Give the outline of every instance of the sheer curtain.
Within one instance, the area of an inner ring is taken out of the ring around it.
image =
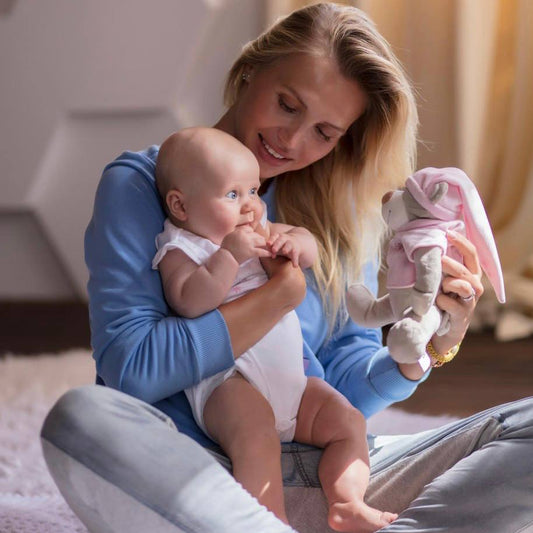
[[[501,307],[490,293],[478,305],[477,322],[479,326],[487,325],[496,326],[496,337],[505,340],[533,334],[533,0],[370,0],[352,0],[339,3],[355,5],[368,13],[391,44],[404,65],[417,91],[421,126],[418,166],[457,166],[463,168],[479,188],[494,230],[505,274],[508,303]],[[295,9],[315,2],[300,0],[266,0],[267,24]]]

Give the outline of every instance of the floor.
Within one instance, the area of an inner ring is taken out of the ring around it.
[[[503,343],[496,341],[490,331],[482,333],[468,333],[456,358],[450,363],[439,368],[434,369],[427,381],[420,385],[411,397],[398,405],[407,411],[426,414],[450,414],[464,416],[472,414],[488,407],[529,396],[533,396],[533,336],[527,339]]]
[[[59,302],[55,303],[43,302],[18,302],[0,301],[0,355],[9,352],[15,354],[27,355],[45,353],[52,353],[66,350],[70,348],[90,347],[89,317],[87,306],[84,302]]]
[[[432,371],[430,378],[418,387],[417,391],[407,400],[396,405],[409,412],[434,415],[445,414],[464,416],[494,405],[533,395],[533,338],[505,343],[497,343],[490,332],[469,333],[462,345],[460,353],[452,363]],[[0,302],[0,356],[5,353],[24,354],[52,353],[80,347],[90,348],[89,320],[87,306],[82,302],[38,303]]]

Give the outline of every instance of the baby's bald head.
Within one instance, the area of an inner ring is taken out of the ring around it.
[[[193,127],[184,129],[174,133],[165,140],[160,148],[156,165],[156,184],[161,197],[164,201],[169,190],[178,189],[184,192],[190,192],[205,185],[216,176],[226,175],[231,176],[237,166],[249,165],[251,172],[258,172],[258,164],[252,152],[232,136],[218,129],[202,127]]]

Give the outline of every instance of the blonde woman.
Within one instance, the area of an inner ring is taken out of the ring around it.
[[[376,289],[377,255],[382,235],[379,212],[382,193],[401,184],[414,167],[417,112],[408,80],[384,40],[361,10],[325,3],[295,11],[246,47],[230,71],[226,89],[227,111],[215,125],[247,146],[259,161],[262,195],[272,220],[307,228],[317,240],[320,258],[307,276],[284,260],[264,262],[270,281],[252,292],[195,319],[173,317],[163,297],[160,278],[151,268],[155,236],[162,230],[164,215],[153,178],[158,147],[123,155],[106,167],[96,196],[94,214],[86,233],[86,259],[90,274],[89,289],[93,348],[99,385],[69,391],[53,408],[42,429],[43,449],[49,468],[65,498],[90,531],[224,532],[286,532],[294,530],[258,504],[231,476],[229,461],[195,424],[183,390],[231,366],[235,360],[269,331],[289,311],[296,308],[303,332],[305,374],[324,378],[366,416],[409,396],[427,376],[417,365],[396,364],[382,345],[380,331],[361,328],[346,318],[343,293],[352,280],[362,278]],[[371,475],[366,500],[369,505],[399,513],[399,517],[382,531],[516,532],[531,527],[533,402],[525,400],[496,408],[438,430],[396,438],[368,437]],[[321,504],[317,467],[322,450],[294,443],[282,444],[280,457],[284,482],[293,503],[286,509],[291,526],[302,532],[327,531],[327,507]],[[450,332],[431,341],[436,352],[444,354],[462,341],[477,300],[483,292],[477,252],[467,240],[458,237],[453,243],[464,255],[464,265],[443,258],[444,292],[436,303],[451,316]]]

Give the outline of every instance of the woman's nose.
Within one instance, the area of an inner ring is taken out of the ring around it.
[[[291,124],[280,128],[279,135],[280,142],[283,148],[291,148],[295,146],[297,142],[300,135],[300,129],[299,125],[295,124]]]

